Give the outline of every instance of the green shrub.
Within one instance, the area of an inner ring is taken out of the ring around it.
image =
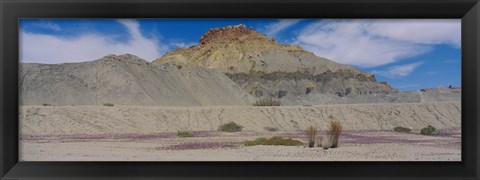
[[[263,98],[259,100],[257,100],[254,104],[253,102],[253,106],[280,106],[281,104],[281,102],[277,100],[274,100],[270,97],[266,97],[268,98]]]
[[[275,132],[278,131],[278,128],[274,127],[265,127],[264,129],[271,132]]]
[[[185,131],[178,131],[177,134],[178,137],[193,137],[193,134],[191,132]]]
[[[398,126],[394,128],[394,131],[399,132],[411,132],[411,129],[409,128],[404,127],[400,126]]]
[[[114,104],[112,103],[105,103],[102,105],[107,106],[114,106]]]
[[[243,145],[248,146],[263,145],[268,139],[266,138],[258,138],[252,141],[248,141],[248,140],[243,143],[245,144]]]
[[[233,122],[229,122],[231,123],[224,124],[219,127],[220,132],[221,131],[232,132],[237,132],[242,131],[243,127]]]
[[[429,125],[426,127],[421,129],[421,134],[425,135],[429,135],[433,134],[436,130],[436,128],[432,127],[434,126]]]
[[[303,145],[303,142],[296,140],[290,138],[286,139],[283,138],[278,136],[273,136],[275,137],[267,138],[258,138],[252,141],[245,141],[244,144],[246,146],[265,145],[284,146],[299,146]]]

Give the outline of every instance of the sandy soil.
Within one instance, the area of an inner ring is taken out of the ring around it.
[[[200,131],[194,132],[195,137],[187,138],[177,137],[175,133],[96,135],[71,135],[67,136],[53,135],[48,136],[42,135],[22,135],[20,142],[20,161],[27,161],[291,161],[420,161],[461,161],[461,146],[460,129],[441,129],[437,135],[431,136],[419,135],[418,132],[400,133],[392,131],[354,130],[345,131],[340,138],[340,147],[326,150],[319,148],[308,148],[301,146],[292,147],[282,146],[244,146],[242,142],[260,137],[283,136],[307,142],[304,133],[299,131],[293,132],[243,132],[231,133],[212,131]]]
[[[284,161],[288,160],[305,161],[461,161],[461,142],[460,133],[461,115],[460,102],[447,103],[376,104],[262,107],[240,106],[184,107],[140,106],[20,106],[20,160],[27,161],[250,161]],[[247,147],[243,145],[244,141],[262,137],[282,136],[307,142],[303,129],[310,125],[317,125],[322,133],[332,120],[340,121],[345,131],[340,138],[341,144],[339,148],[324,150],[320,148],[289,147],[281,146],[261,146]],[[245,130],[235,133],[228,133],[216,131],[220,125],[232,121],[243,126]],[[419,130],[429,124],[439,129],[439,133],[433,136],[419,135]],[[395,126],[413,127],[412,133],[400,133],[392,131]],[[177,131],[192,131],[195,135],[191,138],[180,138],[176,136]],[[269,132],[265,127],[278,128],[277,132]]]

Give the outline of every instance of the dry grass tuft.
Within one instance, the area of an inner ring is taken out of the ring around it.
[[[330,124],[329,130],[327,132],[327,138],[331,138],[332,148],[334,148],[338,147],[339,139],[339,137],[342,131],[342,127],[340,123],[341,122],[336,121],[332,121]]]
[[[308,146],[310,147],[314,147],[316,137],[318,130],[316,126],[309,126],[306,130],[306,132],[308,140]]]

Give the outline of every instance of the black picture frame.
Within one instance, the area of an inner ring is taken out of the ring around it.
[[[99,178],[122,179],[167,179],[171,178],[180,179],[433,179],[479,179],[479,154],[480,150],[479,135],[479,116],[480,24],[480,4],[478,0],[303,0],[296,1],[292,0],[175,0],[121,0],[112,1],[104,0],[0,0],[0,52],[1,56],[0,67],[0,132],[0,179],[95,179]],[[18,162],[18,62],[18,18],[218,18],[228,18],[435,18],[462,18],[462,162]]]

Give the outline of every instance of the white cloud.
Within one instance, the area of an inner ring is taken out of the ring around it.
[[[461,46],[461,20],[449,20],[433,19],[427,20],[379,20],[371,25],[369,28],[373,35],[377,35],[383,37],[403,41],[422,44],[447,44],[452,45],[458,48]]]
[[[416,63],[412,63],[403,65],[393,66],[387,69],[388,70],[379,71],[375,71],[372,73],[384,76],[390,78],[394,78],[406,76],[410,74],[412,72],[417,68],[423,64],[423,62],[414,62]]]
[[[118,20],[118,22],[124,25],[131,37],[129,38],[128,42],[119,42],[114,40],[114,38],[94,33],[86,33],[73,38],[69,38],[44,34],[38,34],[27,32],[20,32],[20,61],[24,62],[47,63],[52,64],[56,63],[77,62],[94,60],[109,54],[125,54],[127,53],[136,55],[146,60],[154,60],[162,55],[162,50],[167,48],[155,40],[146,38],[141,34],[139,24],[134,20]]]
[[[456,47],[460,47],[460,39],[461,31],[460,20],[323,20],[311,24],[304,28],[296,38],[296,43],[319,56],[328,58],[339,63],[362,66],[363,67],[373,67],[392,63],[408,57],[412,57],[426,53],[433,49],[433,45],[440,44],[448,44]]]
[[[283,30],[288,28],[296,24],[302,20],[298,19],[282,19],[277,22],[272,24],[270,24],[264,27],[262,31],[270,37],[274,37],[277,34]]]

